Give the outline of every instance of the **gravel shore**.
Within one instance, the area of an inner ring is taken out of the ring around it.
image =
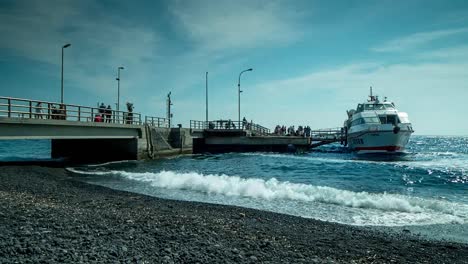
[[[0,263],[196,263],[468,263],[468,245],[448,242],[426,241],[406,233],[392,235],[367,229],[236,207],[159,199],[142,195],[114,190],[77,181],[65,169],[34,166],[9,166],[0,168]]]

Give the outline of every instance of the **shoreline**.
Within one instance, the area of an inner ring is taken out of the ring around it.
[[[64,168],[52,168],[33,166],[3,166],[0,175],[0,263],[34,261],[86,263],[92,262],[173,263],[199,262],[204,263],[255,263],[259,262],[282,263],[465,263],[468,258],[468,244],[442,241],[425,240],[404,232],[392,234],[355,226],[351,226],[239,207],[183,201],[169,200],[92,185],[73,179]]]

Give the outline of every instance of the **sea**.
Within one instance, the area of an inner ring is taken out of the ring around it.
[[[468,243],[468,137],[444,136],[412,136],[405,155],[391,156],[355,155],[340,145],[329,145],[304,153],[239,153],[188,155],[150,161],[122,161],[103,164],[87,164],[66,168],[77,179],[93,184],[162,198],[246,207],[349,225],[380,229],[385,231],[411,233],[424,238]],[[0,161],[50,160],[50,141],[44,140],[0,141]]]

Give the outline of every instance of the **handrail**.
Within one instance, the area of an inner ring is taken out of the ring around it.
[[[147,124],[154,127],[163,127],[168,128],[169,126],[169,124],[168,119],[159,117],[147,116],[145,116],[145,124]]]
[[[73,121],[84,122],[101,122],[123,124],[129,124],[138,125],[142,124],[141,114],[130,111],[118,111],[110,109],[97,107],[93,107],[71,104],[64,104],[53,102],[0,96],[0,116],[11,118],[45,119],[53,119]]]
[[[270,133],[270,129],[254,123],[252,122],[242,122],[229,120],[225,120],[221,119],[221,120],[204,121],[190,120],[190,129],[193,130],[195,129],[200,130],[208,129],[219,130],[242,130],[254,132],[257,134],[265,135]]]

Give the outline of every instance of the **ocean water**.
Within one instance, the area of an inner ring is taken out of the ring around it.
[[[337,145],[331,145],[303,154],[255,153],[238,153],[194,155],[151,161],[127,161],[68,168],[75,176],[84,181],[117,189],[140,193],[163,198],[233,205],[270,211],[350,225],[380,227],[396,230],[408,229],[424,236],[459,241],[468,243],[468,137],[412,136],[406,155],[390,157],[382,156],[358,156]],[[35,151],[44,147],[37,142],[29,142],[26,150]],[[24,153],[11,156],[25,157]],[[38,145],[32,148],[33,143]]]

